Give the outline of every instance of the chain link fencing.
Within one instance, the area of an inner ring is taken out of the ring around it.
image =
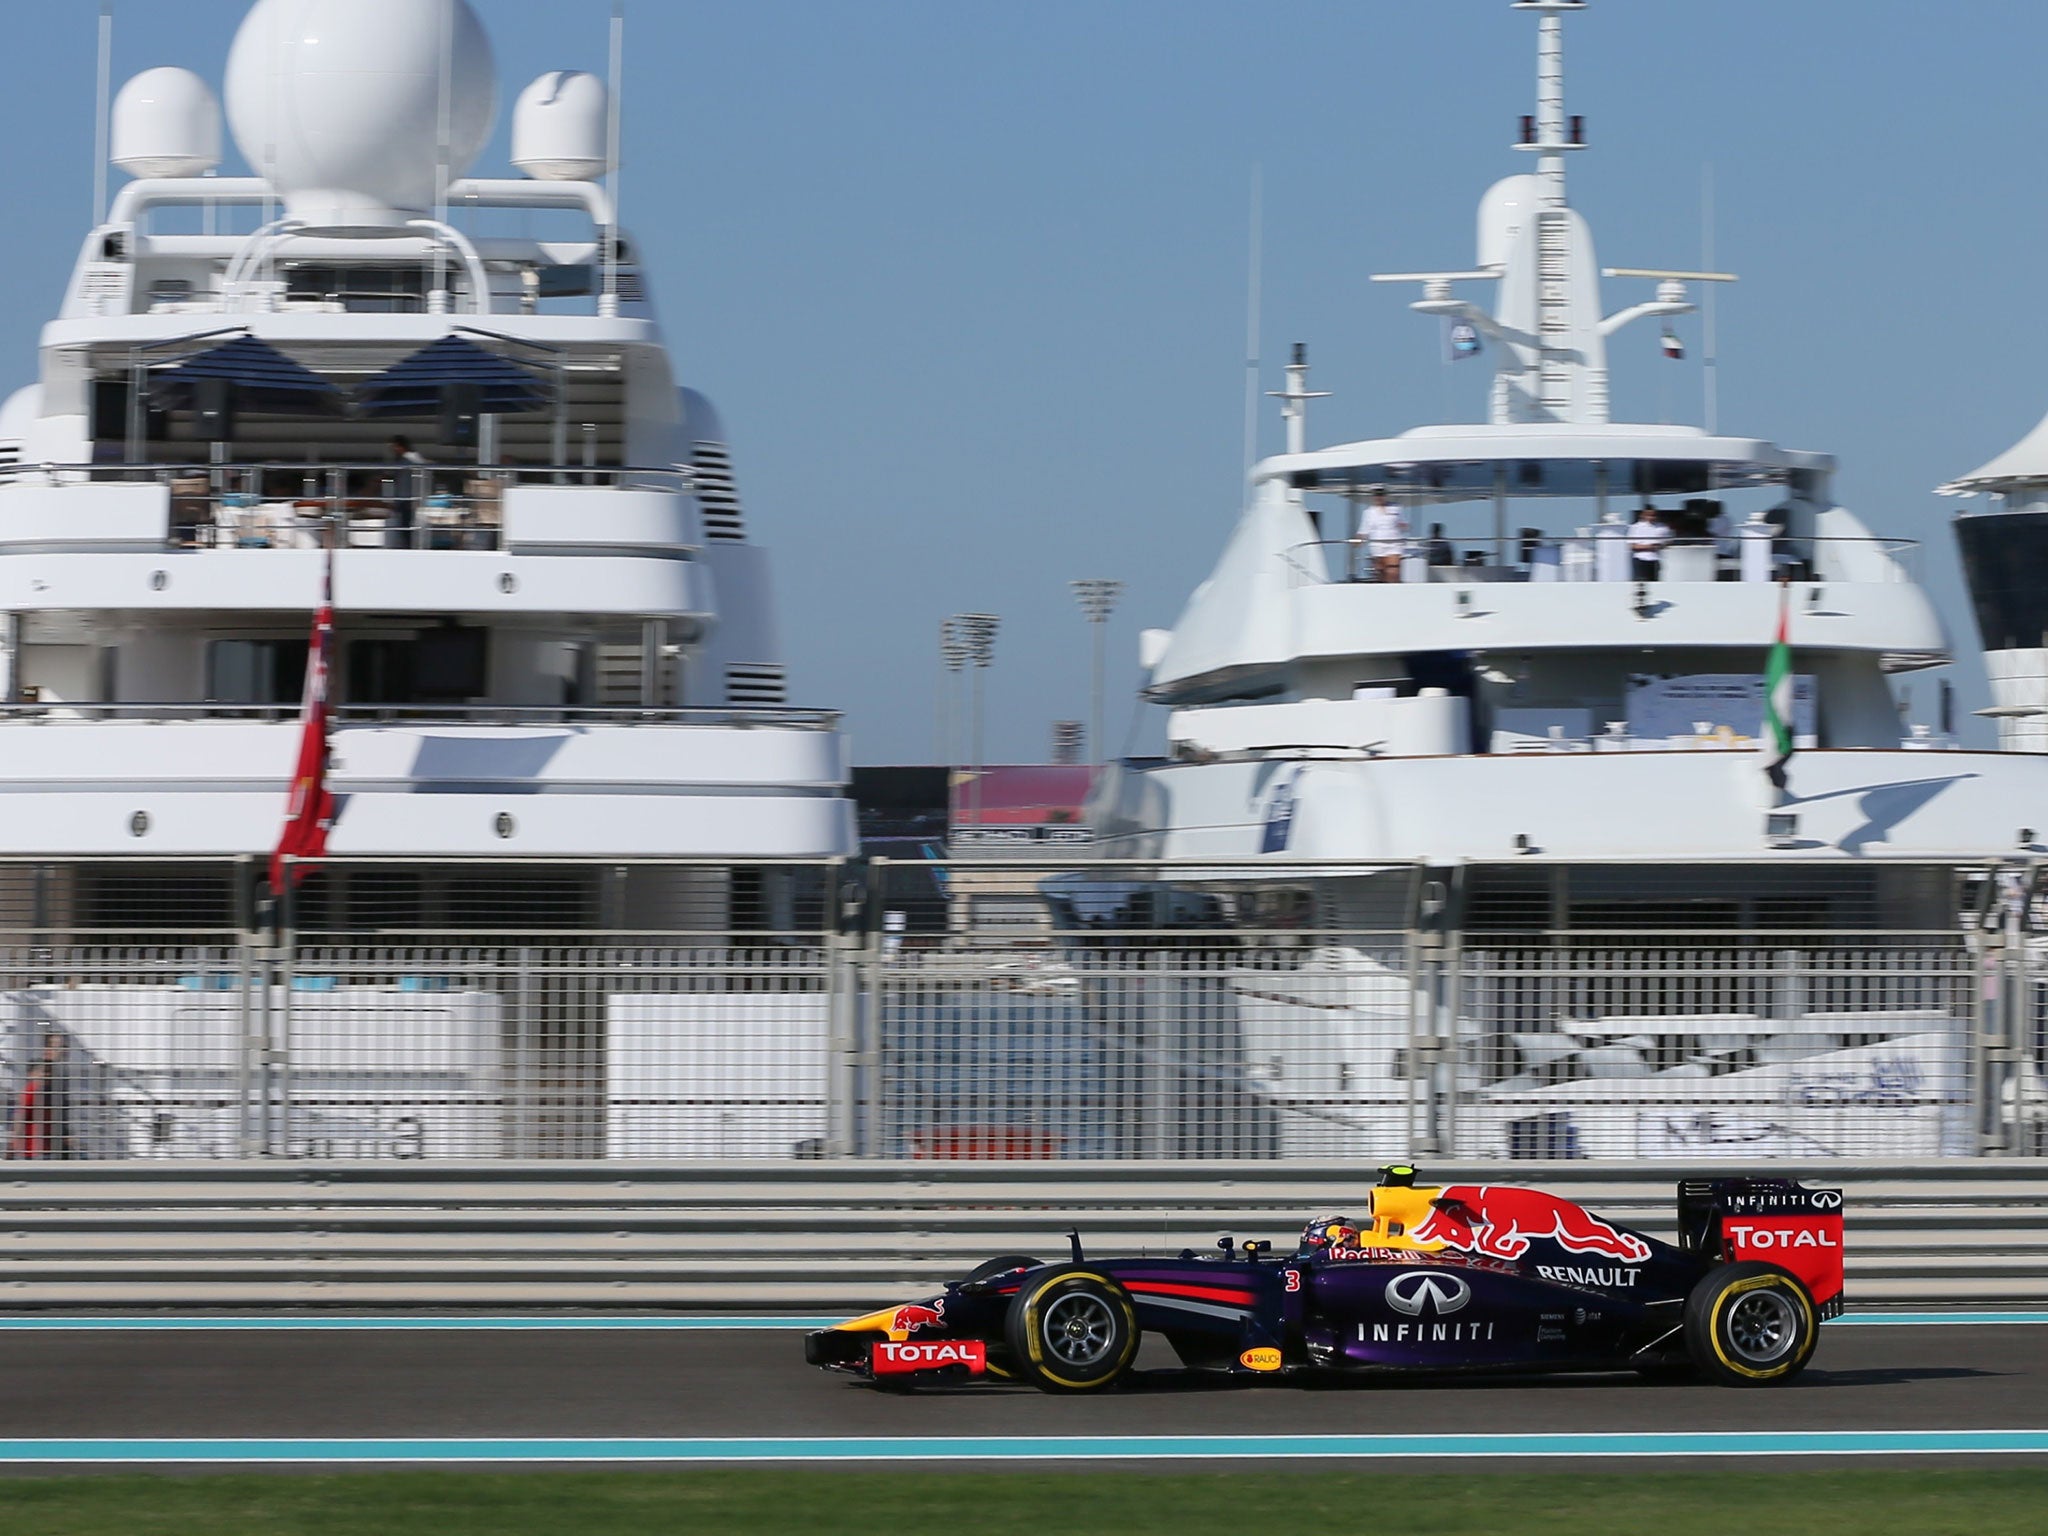
[[[1026,1159],[1697,1159],[1701,1161],[2048,1154],[2048,940],[2034,938],[2030,900],[1986,900],[1984,880],[1914,876],[1949,909],[1943,927],[1671,927],[1673,906],[1648,904],[1656,929],[1618,933],[1612,893],[1601,894],[1602,928],[1553,927],[1527,903],[1488,927],[1486,887],[1407,867],[1046,864],[997,861],[754,866],[534,863],[464,869],[332,860],[279,912],[263,912],[247,865],[0,865],[0,1153],[11,1159],[709,1160],[831,1158]]]

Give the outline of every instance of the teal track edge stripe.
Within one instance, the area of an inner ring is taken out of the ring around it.
[[[1585,1458],[2048,1454],[2048,1430],[1926,1430],[1580,1434],[1176,1435],[915,1438],[861,1437],[422,1439],[0,1439],[0,1464],[180,1464],[731,1462],[997,1461],[1183,1459]]]
[[[2048,1309],[2043,1310],[1946,1312],[1938,1311],[1854,1314],[1834,1320],[1825,1326],[2015,1326],[2048,1325]]]

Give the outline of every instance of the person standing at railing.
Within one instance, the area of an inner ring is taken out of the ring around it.
[[[1445,535],[1445,526],[1440,523],[1431,524],[1429,536],[1424,547],[1426,565],[1432,568],[1451,568],[1457,566],[1457,551]]]
[[[1384,491],[1376,488],[1371,503],[1362,513],[1357,533],[1351,541],[1354,549],[1361,543],[1365,544],[1376,581],[1398,583],[1401,579],[1401,563],[1406,550],[1408,526],[1402,511],[1390,503]]]
[[[69,1095],[64,1076],[65,1036],[54,1030],[47,1035],[42,1054],[30,1065],[17,1101],[6,1154],[13,1159],[42,1160],[72,1156],[68,1109]]]
[[[1634,580],[1655,581],[1661,573],[1663,550],[1671,540],[1672,533],[1661,511],[1653,505],[1645,504],[1628,531]]]
[[[414,449],[409,439],[402,435],[394,435],[388,444],[392,460],[398,467],[395,490],[386,526],[385,543],[387,548],[409,548],[412,543],[412,533],[426,458]]]

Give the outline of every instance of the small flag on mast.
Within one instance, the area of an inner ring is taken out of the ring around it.
[[[1680,337],[1667,326],[1661,334],[1661,351],[1666,358],[1677,360],[1684,358],[1684,348]]]
[[[269,866],[271,892],[280,895],[307,873],[304,861],[289,865],[286,860],[307,861],[323,856],[334,815],[334,798],[326,783],[330,737],[329,662],[333,623],[332,598],[333,549],[330,543],[325,552],[321,599],[314,615],[302,697],[301,733],[283,827]]]
[[[1783,794],[1787,785],[1787,767],[1795,751],[1794,730],[1794,684],[1789,636],[1789,584],[1781,584],[1781,599],[1777,635],[1767,659],[1764,677],[1764,725],[1761,745],[1766,755],[1765,773],[1774,789]]]

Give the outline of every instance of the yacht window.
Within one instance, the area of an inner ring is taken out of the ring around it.
[[[348,645],[346,694],[350,702],[375,705],[460,704],[483,698],[487,691],[487,633],[482,628],[449,626],[402,638],[371,638],[352,642]]]
[[[127,379],[98,379],[92,384],[90,429],[96,445],[109,445],[116,450],[124,450],[128,438],[130,389]],[[149,442],[160,442],[168,438],[171,430],[168,412],[145,408],[142,426],[144,439]]]
[[[81,926],[92,930],[177,929],[187,931],[234,927],[232,876],[225,871],[201,869],[178,869],[137,874],[110,867],[82,866],[76,874],[80,884],[78,910]]]
[[[537,266],[531,270],[535,298],[543,300],[588,297],[598,292],[596,268],[591,263]]]
[[[451,626],[425,632],[417,638],[414,683],[417,698],[423,702],[459,702],[484,696],[487,690],[487,656],[486,631],[480,628]]]
[[[363,265],[359,266],[303,263],[286,266],[287,301],[304,303],[339,302],[351,313],[420,313],[426,309],[427,270],[418,266]]]
[[[422,876],[415,870],[346,867],[316,870],[299,888],[293,899],[292,921],[299,930],[356,933],[398,929],[416,930],[427,926],[422,899]]]
[[[232,639],[211,641],[207,649],[207,700],[213,703],[253,705],[297,704],[302,698],[309,645],[307,639],[252,640]]]
[[[536,875],[506,871],[485,879],[451,878],[446,889],[447,926],[466,933],[499,929],[567,929],[589,926],[594,912],[595,872],[580,871],[558,875]]]

